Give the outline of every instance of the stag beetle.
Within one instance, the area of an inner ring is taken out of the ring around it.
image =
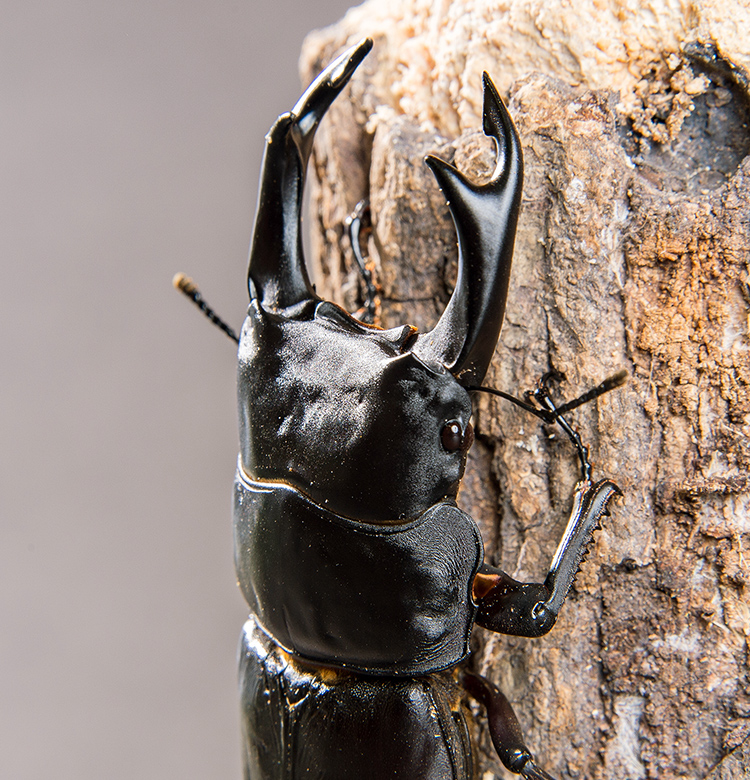
[[[496,142],[498,160],[491,181],[478,187],[441,159],[426,159],[448,201],[458,235],[459,261],[456,287],[437,325],[427,334],[407,325],[387,330],[363,323],[314,293],[301,252],[300,217],[305,173],[318,123],[373,45],[368,38],[341,55],[317,77],[290,112],[279,117],[267,136],[248,274],[250,305],[240,337],[220,323],[239,344],[238,388],[240,448],[234,491],[235,560],[239,584],[252,612],[242,634],[239,657],[245,777],[254,780],[326,779],[468,780],[474,776],[472,749],[464,714],[465,691],[486,706],[492,740],[506,768],[531,780],[550,778],[533,760],[509,702],[491,682],[463,668],[474,623],[496,632],[535,637],[551,630],[596,526],[618,488],[609,479],[593,484],[586,449],[560,414],[614,386],[611,381],[559,409],[553,404],[543,379],[529,403],[515,401],[547,421],[560,423],[577,446],[582,468],[569,521],[544,583],[525,585],[483,562],[483,544],[475,522],[455,504],[472,438],[470,391],[479,389],[494,352],[503,319],[522,184],[522,153],[515,127],[490,78],[484,75],[483,128]],[[179,285],[216,321],[195,287],[183,279]]]

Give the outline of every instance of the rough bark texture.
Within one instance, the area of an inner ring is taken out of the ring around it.
[[[632,375],[629,384],[572,414],[590,452],[597,477],[613,477],[625,494],[597,535],[555,629],[544,639],[528,640],[478,633],[475,666],[498,683],[515,706],[530,745],[547,771],[561,778],[737,778],[749,776],[750,687],[747,652],[750,617],[745,552],[750,531],[750,381],[748,264],[750,207],[750,144],[747,84],[741,64],[719,55],[720,41],[683,39],[645,65],[638,74],[641,114],[619,93],[551,72],[502,74],[526,155],[525,189],[505,325],[486,384],[520,395],[551,368],[566,374],[558,395],[570,399],[623,367]],[[422,159],[434,152],[479,180],[490,169],[495,153],[468,109],[453,123],[430,122],[383,95],[390,76],[380,70],[400,58],[385,33],[319,133],[311,210],[319,289],[353,311],[360,305],[360,288],[342,223],[359,199],[371,198],[373,227],[368,244],[380,293],[380,324],[430,326],[446,303],[455,271],[455,235],[444,200]],[[475,411],[477,438],[459,501],[481,524],[489,559],[520,580],[543,578],[568,514],[577,465],[569,442],[508,403],[478,397]],[[359,16],[309,38],[302,61],[305,81],[349,41],[369,32]],[[481,777],[506,777],[479,719]],[[434,80],[449,84],[463,57],[432,65]],[[452,123],[461,135],[447,138]]]

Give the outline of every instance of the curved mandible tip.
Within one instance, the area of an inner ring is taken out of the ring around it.
[[[308,87],[290,112],[295,119],[292,130],[293,135],[303,161],[303,168],[307,163],[312,147],[315,132],[320,121],[332,103],[348,82],[354,72],[372,48],[373,42],[371,38],[366,38],[345,51],[325,68]]]
[[[304,260],[301,235],[301,211],[306,168],[319,122],[374,44],[367,38],[347,50],[326,67],[304,92],[291,111],[280,116],[268,133],[262,165],[258,204],[248,266],[248,286],[251,299],[261,298],[265,308],[283,309],[316,297],[311,287]]]
[[[422,359],[441,362],[464,386],[481,382],[492,358],[503,320],[511,267],[514,240],[522,192],[523,162],[520,142],[512,120],[490,77],[484,73],[483,130],[497,143],[497,163],[490,181],[482,185],[473,184],[453,166],[431,155],[426,160],[447,200],[456,228],[459,252],[458,273],[455,289],[445,310],[433,330],[418,337],[414,350]]]

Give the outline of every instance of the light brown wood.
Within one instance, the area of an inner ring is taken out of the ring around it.
[[[606,33],[609,51],[624,52],[640,11],[581,19],[566,56],[557,2],[547,4],[549,32],[517,20],[534,17],[532,3],[438,3],[418,16],[416,2],[378,5],[369,31],[367,12],[372,0],[335,26],[309,37],[302,57],[305,82],[346,43],[375,33],[376,47],[320,129],[310,210],[320,290],[354,311],[358,306],[359,287],[342,223],[359,199],[369,196],[374,214],[369,249],[381,295],[381,323],[431,326],[447,300],[455,271],[455,236],[444,200],[422,160],[427,153],[436,153],[479,179],[492,165],[494,150],[481,132],[479,62],[501,86],[522,138],[526,167],[524,196],[505,325],[486,384],[520,395],[550,368],[565,373],[559,397],[572,398],[621,368],[628,368],[631,382],[570,415],[591,452],[596,477],[612,477],[626,494],[599,530],[556,627],[546,638],[531,640],[494,636],[477,629],[476,667],[499,684],[513,704],[541,765],[558,778],[633,779],[705,778],[750,731],[748,540],[750,529],[750,368],[749,333],[750,113],[743,56],[727,31],[735,28],[710,5],[691,29],[684,16],[668,17],[662,34],[632,44],[633,61],[602,61],[599,81],[585,59],[586,42]],[[477,439],[459,502],[481,525],[489,559],[518,579],[542,579],[565,523],[576,478],[575,454],[565,437],[503,401],[481,396],[475,408]],[[458,35],[462,21],[476,20],[480,4],[486,21],[514,9],[516,23],[501,42],[501,24]],[[482,729],[479,777],[506,777]],[[725,761],[714,777],[740,778],[749,771],[746,746]],[[439,55],[428,61],[436,24],[442,31]]]

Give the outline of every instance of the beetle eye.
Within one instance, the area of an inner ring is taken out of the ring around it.
[[[473,441],[473,430],[471,423],[467,424],[466,430],[462,431],[460,423],[456,421],[449,421],[443,428],[441,434],[441,442],[444,449],[448,452],[455,452],[461,450],[465,451],[469,449]]]

